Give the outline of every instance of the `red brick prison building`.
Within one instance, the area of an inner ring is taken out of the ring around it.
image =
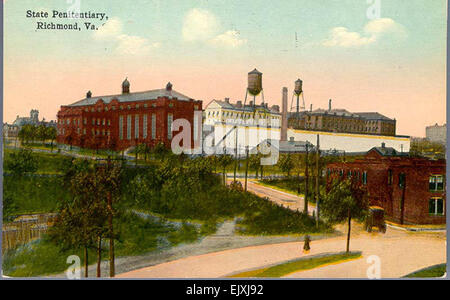
[[[335,179],[351,178],[366,187],[370,205],[383,207],[387,219],[400,224],[445,224],[445,172],[446,160],[432,160],[424,158],[410,157],[406,154],[397,152],[393,148],[383,146],[372,148],[362,159],[351,162],[332,163],[327,165],[327,183],[329,184]]]
[[[62,106],[57,115],[58,122],[57,127],[58,131],[57,143],[84,148],[122,150],[144,143],[152,147],[161,142],[169,148],[174,136],[181,131],[172,131],[172,124],[174,120],[182,118],[188,120],[191,125],[191,147],[193,148],[200,132],[201,121],[194,117],[195,111],[202,112],[202,101],[190,98],[172,89],[172,83],[168,83],[165,89],[159,89],[130,93],[130,82],[126,78],[122,85],[122,93],[117,95],[101,96],[93,97],[91,91],[87,93],[86,98],[69,105]]]

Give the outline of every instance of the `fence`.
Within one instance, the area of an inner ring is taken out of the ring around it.
[[[57,214],[39,214],[37,215],[25,215],[17,217],[13,222],[7,223],[3,225],[2,232],[2,251],[8,250],[27,243],[33,240],[41,238],[42,235],[46,233],[49,227],[53,225]]]

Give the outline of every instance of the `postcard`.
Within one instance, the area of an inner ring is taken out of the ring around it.
[[[322,1],[300,0],[273,1],[261,0],[111,1],[75,0],[3,0],[3,12],[2,261],[2,279],[68,278],[215,279],[211,285],[191,281],[184,289],[184,295],[235,296],[263,295],[266,290],[262,278],[299,279],[374,279],[447,278],[446,119],[447,1],[328,0]],[[255,285],[220,286],[219,280],[254,279]]]

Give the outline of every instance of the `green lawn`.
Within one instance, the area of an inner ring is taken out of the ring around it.
[[[440,264],[416,271],[405,276],[403,277],[410,278],[426,278],[441,277],[445,275],[446,269],[446,264]]]
[[[119,235],[118,241],[115,242],[115,257],[137,255],[165,249],[172,247],[181,243],[188,243],[196,241],[201,235],[200,230],[194,226],[186,223],[177,226],[161,221],[157,221],[150,219],[143,219],[132,213],[127,213],[115,221],[115,227]],[[4,252],[3,261],[3,270],[5,275],[15,277],[21,277],[40,276],[64,272],[69,265],[66,262],[67,257],[71,255],[78,255],[84,265],[83,249],[64,249],[59,245],[53,242],[47,236],[42,239],[34,241],[15,249]],[[89,264],[96,263],[96,253],[95,249],[90,249],[88,257]],[[108,240],[104,240],[103,247],[102,256],[104,260],[108,260]]]
[[[229,276],[233,278],[246,277],[276,277],[276,278],[284,276],[294,272],[312,269],[323,266],[333,264],[340,263],[351,260],[357,259],[361,257],[361,252],[351,253],[330,254],[318,257],[302,258],[284,263],[269,267],[245,272]]]

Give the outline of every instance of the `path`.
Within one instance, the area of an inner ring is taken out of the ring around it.
[[[367,278],[367,271],[370,264],[366,261],[370,256],[375,255],[380,259],[381,273],[382,278],[397,278],[428,266],[446,262],[446,232],[431,233],[427,232],[410,232],[388,228],[386,234],[365,232],[361,225],[352,225],[351,251],[362,251],[362,258],[356,260],[291,274],[285,277],[304,278]],[[123,278],[215,278],[283,262],[304,256],[301,251],[303,242],[285,242],[227,250],[195,256],[191,256],[117,275]],[[267,196],[270,200],[293,209],[303,209],[303,198],[259,185],[249,180],[247,189],[261,196]],[[345,250],[347,236],[343,235],[338,237],[318,240],[313,237],[310,253],[306,256],[316,255],[321,253],[338,252]],[[310,214],[315,208],[311,205],[308,210]],[[339,230],[344,231],[346,226],[338,226]],[[216,238],[212,236],[210,240]],[[228,236],[225,240],[229,240]]]
[[[318,278],[322,277],[343,278],[367,278],[366,275],[368,267],[367,258],[372,255],[376,255],[380,258],[382,278],[397,278],[422,268],[441,263],[446,262],[445,234],[439,233],[412,233],[389,229],[386,234],[372,233],[358,233],[353,236],[351,242],[351,251],[362,251],[363,257],[356,260],[291,274],[285,277],[304,278]],[[201,255],[193,256],[121,274],[117,277],[126,278],[219,278],[235,273],[266,266],[305,256],[301,252],[303,242],[289,242],[274,244],[241,248],[222,251]],[[330,252],[340,252],[345,249],[346,241],[345,236],[319,240],[313,240],[311,244],[311,251],[307,256]]]
[[[129,272],[134,270],[178,260],[183,258],[190,257],[212,253],[229,249],[233,249],[251,246],[298,241],[300,238],[296,236],[245,236],[237,235],[234,231],[236,220],[226,221],[219,226],[215,234],[203,238],[196,243],[186,244],[181,244],[171,248],[152,252],[144,255],[123,257],[117,257],[115,262],[116,274]],[[108,277],[109,271],[109,265],[108,261],[103,261],[101,265],[103,275]],[[93,278],[96,274],[96,265],[89,265],[89,276]],[[316,239],[327,238],[331,235],[317,235]],[[66,277],[65,273],[61,273],[50,277]]]

